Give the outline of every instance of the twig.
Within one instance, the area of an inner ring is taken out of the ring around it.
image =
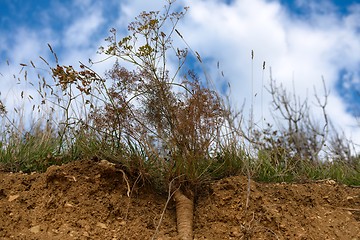
[[[128,180],[127,182],[126,180],[128,189],[127,194],[129,198],[129,200],[127,210],[125,216],[125,220],[127,220],[127,217],[128,215],[131,202],[131,196],[133,189],[134,191],[135,186],[137,183],[140,177],[140,173],[139,175],[135,181],[130,191],[129,192],[130,186],[128,182]],[[124,175],[124,172],[123,173]]]
[[[165,214],[165,212],[169,203],[172,198],[172,197],[176,191],[180,188],[180,186],[172,192],[171,191],[173,181],[182,176],[179,176],[175,178],[170,181],[169,186],[168,197],[162,212],[160,217],[159,222],[156,228],[154,235],[153,234],[152,240],[155,240],[162,222],[163,218]]]
[[[131,190],[129,182],[126,175],[124,171],[120,169],[120,173],[121,171],[123,175],[123,178],[125,181],[127,185],[127,196],[130,197]]]
[[[264,228],[273,234],[276,238],[276,239],[280,239],[279,238],[275,232],[269,228]]]
[[[325,206],[339,209],[351,211],[360,211],[360,209],[356,208],[352,208],[342,207],[337,207],[327,204],[325,204]]]
[[[250,159],[248,159],[247,164],[247,176],[248,180],[247,185],[247,191],[246,206],[246,210],[248,210],[249,204],[250,195],[251,187],[251,180],[250,165]]]
[[[243,226],[243,224],[241,224],[241,228],[243,232],[244,235],[240,238],[243,239],[245,236],[247,239],[247,235],[252,233],[250,233],[250,232],[252,228],[252,226],[251,225],[255,218],[255,214],[256,213],[252,212],[252,219],[248,222],[247,226],[248,225],[247,227],[245,222]]]
[[[249,201],[250,195],[251,185],[250,187],[251,182],[250,173],[248,169],[248,178],[247,191],[246,206],[246,210],[247,210],[249,206]]]
[[[351,211],[360,211],[360,209],[350,208],[341,207],[341,209]]]

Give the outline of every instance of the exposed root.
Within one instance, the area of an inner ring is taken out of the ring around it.
[[[163,210],[160,217],[159,221],[154,234],[152,238],[152,240],[155,240],[162,222],[165,212],[170,201],[174,195],[175,192],[179,190],[179,188],[178,188],[174,191],[172,193],[172,184],[175,179],[174,179],[170,182],[169,186],[168,197]]]
[[[193,238],[193,222],[194,202],[193,197],[189,198],[183,194],[179,188],[174,194],[174,198],[176,202],[176,208],[177,226],[178,234],[180,239],[183,240],[192,240]]]
[[[124,181],[126,182],[127,186],[127,196],[130,197],[131,190],[129,182],[127,177],[124,171],[120,169],[121,173],[122,171]]]
[[[130,186],[130,185],[128,181],[124,172],[124,171],[121,170],[123,173],[124,178],[127,184],[127,190],[128,188],[127,195],[129,199],[128,200],[128,204],[124,219],[127,220],[128,215],[131,203],[131,195],[134,189],[140,178],[140,175],[137,177],[131,189]]]

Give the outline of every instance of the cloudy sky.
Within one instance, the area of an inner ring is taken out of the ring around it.
[[[231,87],[231,98],[234,105],[241,106],[244,102],[247,110],[253,98],[255,118],[259,120],[263,116],[270,121],[272,109],[269,104],[271,99],[264,87],[268,86],[271,68],[272,78],[281,83],[290,91],[295,91],[302,99],[309,98],[309,103],[316,103],[313,97],[314,87],[321,97],[323,94],[322,77],[330,93],[327,110],[335,125],[357,143],[360,143],[360,128],[357,123],[356,116],[360,111],[360,0],[351,0],[196,0],[192,1],[178,0],[176,6],[190,6],[189,12],[177,27],[188,43],[205,61],[204,67],[219,88],[229,83]],[[38,55],[50,60],[52,58],[46,44],[50,43],[58,55],[61,63],[75,65],[80,61],[87,62],[90,57],[94,61],[103,58],[96,53],[99,46],[104,45],[104,40],[109,34],[109,29],[113,27],[122,33],[126,32],[127,24],[143,10],[161,10],[166,1],[160,0],[109,0],[105,1],[87,0],[35,0],[31,1],[19,0],[0,0],[0,99],[11,107],[16,91],[16,85],[11,77],[12,73],[20,71],[19,63],[27,63],[31,60],[41,65]],[[98,71],[102,72],[111,67],[111,63],[94,66]],[[179,37],[174,41],[183,47],[183,43]],[[266,70],[261,69],[265,60]],[[220,62],[220,70],[217,69],[217,62]],[[254,60],[250,55],[254,51]],[[219,71],[225,73],[223,78]]]

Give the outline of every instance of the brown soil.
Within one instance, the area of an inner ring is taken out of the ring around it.
[[[128,187],[122,172],[103,162],[78,161],[60,167],[52,166],[43,174],[0,173],[0,239],[62,239],[151,239],[154,235],[167,199],[166,195],[162,196],[144,187],[138,187],[128,196]],[[212,183],[207,191],[203,192],[196,201],[194,221],[194,239],[347,239],[351,240],[360,239],[360,188],[348,187],[329,181],[301,184],[275,184],[251,182],[251,187],[248,210],[246,209],[247,191],[247,180],[243,177],[231,177]],[[156,239],[176,239],[175,202],[170,201],[165,212]]]

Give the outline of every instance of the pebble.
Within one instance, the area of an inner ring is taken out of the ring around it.
[[[32,233],[36,233],[35,234],[40,232],[41,230],[41,229],[40,225],[38,225],[31,227],[30,230]]]
[[[20,195],[18,194],[14,195],[10,195],[8,201],[11,202],[17,199]]]
[[[99,222],[95,225],[98,227],[99,227],[103,229],[107,229],[107,228],[106,224]]]

